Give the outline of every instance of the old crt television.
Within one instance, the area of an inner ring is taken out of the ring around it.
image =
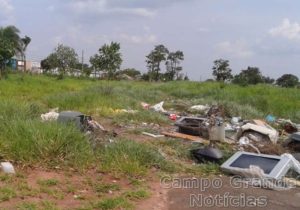
[[[258,154],[246,152],[237,152],[224,163],[222,164],[221,169],[229,173],[234,173],[236,170],[241,169],[247,169],[252,165],[260,167],[268,178],[279,179],[283,177],[288,171],[292,165],[291,161],[289,158],[272,155]]]

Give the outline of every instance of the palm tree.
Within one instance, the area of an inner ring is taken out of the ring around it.
[[[1,72],[4,70],[7,63],[14,55],[21,56],[24,62],[24,70],[25,68],[25,63],[26,57],[25,52],[27,48],[27,47],[31,40],[30,37],[26,36],[24,38],[20,38],[20,33],[19,29],[14,26],[8,26],[6,27],[0,27],[0,49],[1,47],[0,54],[0,66],[1,70],[0,75],[0,80],[1,78]]]
[[[9,26],[5,27],[1,27],[0,30],[0,80],[2,76],[2,73],[4,70],[8,61],[15,55],[20,53],[21,51],[21,40],[19,34],[20,33],[18,29],[16,27],[12,26]]]
[[[27,47],[31,41],[31,38],[27,36],[25,36],[25,37],[21,39],[21,55],[23,60],[24,66],[24,73],[26,70],[26,52],[25,54]]]
[[[14,26],[9,26],[0,28],[0,39],[2,39],[6,41],[11,43],[14,49],[16,55],[17,54],[21,54],[22,50],[22,41],[19,35],[20,32],[19,29]]]

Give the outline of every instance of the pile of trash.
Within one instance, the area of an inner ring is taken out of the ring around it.
[[[164,101],[152,106],[143,102],[141,104],[143,108],[158,112],[163,114],[175,121],[173,131],[165,131],[161,133],[163,135],[153,135],[149,133],[142,133],[155,138],[160,138],[166,136],[200,142],[207,146],[191,151],[194,157],[200,162],[210,161],[220,163],[223,161],[223,151],[218,149],[218,143],[229,143],[233,151],[238,151],[222,165],[221,169],[232,174],[238,175],[253,180],[248,184],[263,186],[263,180],[267,178],[269,185],[267,188],[278,190],[283,189],[290,189],[285,176],[291,168],[300,175],[300,124],[293,123],[291,120],[277,119],[273,115],[268,115],[265,120],[259,119],[255,119],[247,120],[240,117],[226,117],[223,106],[194,105],[186,111],[195,110],[200,111],[205,114],[199,116],[191,114],[172,112],[163,109]],[[285,178],[284,184],[270,184],[275,180],[281,180]],[[254,183],[253,178],[260,180]],[[292,180],[294,184],[298,183],[297,180]]]

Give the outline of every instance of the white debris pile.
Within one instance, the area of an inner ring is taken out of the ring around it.
[[[51,110],[47,113],[43,114],[41,114],[41,118],[43,122],[50,121],[55,121],[57,120],[59,115],[58,110],[58,108],[56,108]]]

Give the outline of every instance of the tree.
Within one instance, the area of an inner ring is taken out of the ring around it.
[[[3,72],[4,72],[6,65],[13,56],[21,54],[22,50],[22,43],[21,39],[19,35],[20,31],[14,26],[9,26],[5,27],[1,27],[0,30],[0,80]]]
[[[108,79],[112,79],[115,75],[118,70],[119,70],[122,63],[122,56],[120,52],[120,43],[112,42],[108,45],[108,44],[103,45],[99,50],[99,53],[94,55],[90,58],[90,62],[94,68],[100,71],[107,73],[107,75]]]
[[[13,47],[11,43],[6,41],[2,39],[0,39],[0,80],[2,77],[2,75],[4,71],[6,64],[9,59],[14,56],[14,51]]]
[[[161,68],[160,70],[160,65],[162,61],[166,61],[169,50],[163,45],[158,45],[146,56],[146,60],[148,71],[148,73],[150,77],[150,80],[155,79],[153,80],[158,81],[159,79],[160,73],[159,75]]]
[[[247,85],[252,84],[254,85],[259,83],[263,83],[264,81],[264,79],[259,69],[260,68],[254,67],[249,67],[245,70],[243,70],[239,73],[241,74],[236,75],[232,81],[232,82],[236,84]]]
[[[83,63],[78,63],[75,65],[75,69],[79,71],[80,71],[82,77],[84,74],[84,76],[89,77],[92,72],[92,68],[87,64]]]
[[[184,55],[182,51],[177,51],[175,52],[170,52],[168,55],[166,63],[167,70],[166,74],[168,75],[168,80],[174,80],[175,76],[178,81],[180,71],[182,71],[182,67],[180,65],[179,67],[180,61],[184,60]]]
[[[283,87],[294,87],[298,85],[299,84],[299,80],[298,77],[292,74],[285,74],[283,75],[279,78],[277,79],[276,84]]]
[[[276,80],[267,76],[263,76],[263,79],[264,83],[269,84],[273,84],[275,81]]]
[[[231,80],[233,76],[232,76],[231,72],[232,72],[231,68],[229,66],[229,61],[227,60],[219,59],[214,61],[214,65],[212,69],[213,71],[213,76],[217,79],[215,80],[225,82],[227,80]]]
[[[31,38],[27,36],[25,36],[25,37],[21,39],[21,54],[24,64],[24,73],[26,70],[26,50],[28,46],[31,41]]]
[[[62,79],[65,75],[67,72],[72,73],[72,71],[76,65],[78,63],[79,63],[77,54],[73,48],[59,44],[54,50],[54,52],[50,54],[47,58],[42,61],[42,68],[46,70],[47,71],[57,68],[59,73],[59,78]]]
[[[129,68],[119,71],[119,74],[125,74],[133,78],[137,78],[137,77],[141,76],[141,72],[137,70],[134,68]]]

